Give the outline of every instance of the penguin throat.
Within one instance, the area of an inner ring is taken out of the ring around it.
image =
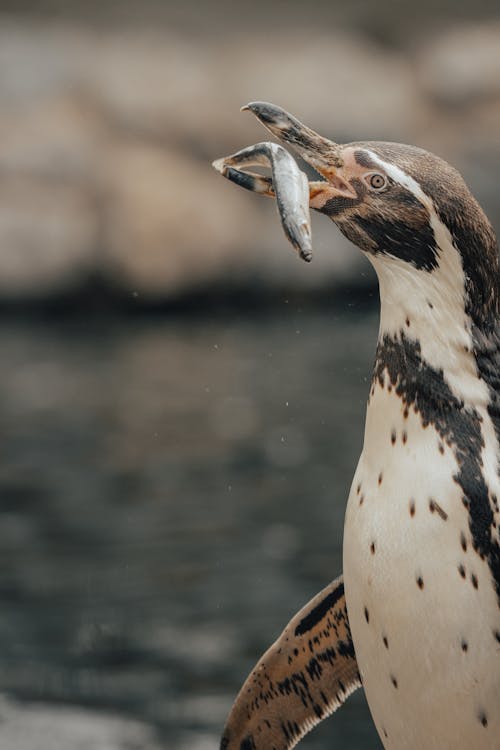
[[[379,342],[387,337],[398,340],[402,335],[418,344],[422,357],[431,367],[445,372],[448,377],[465,381],[468,376],[476,378],[475,360],[471,353],[473,346],[471,333],[472,325],[466,310],[464,276],[458,252],[451,246],[440,252],[438,265],[433,271],[419,270],[402,260],[385,256],[372,256],[371,260],[378,274],[381,304]]]

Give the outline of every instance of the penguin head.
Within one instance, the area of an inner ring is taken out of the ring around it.
[[[459,173],[444,160],[420,148],[401,144],[368,141],[340,145],[318,134],[275,105],[257,102],[246,105],[278,139],[292,146],[306,162],[322,176],[322,181],[310,182],[310,206],[333,220],[343,234],[363,251],[371,261],[380,279],[390,269],[393,278],[404,275],[407,280],[413,274],[415,285],[426,286],[432,280],[424,275],[434,275],[434,285],[447,284],[447,295],[460,275],[465,309],[476,324],[498,318],[500,303],[500,271],[497,242],[491,225]],[[460,267],[460,274],[456,273],[457,262]]]

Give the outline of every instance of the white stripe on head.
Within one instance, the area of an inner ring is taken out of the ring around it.
[[[368,149],[364,149],[369,155],[371,160],[379,165],[386,173],[390,177],[397,183],[408,189],[412,193],[428,208],[430,213],[435,211],[434,205],[432,200],[429,196],[425,194],[418,182],[394,164],[385,161],[375,153]]]
[[[455,246],[450,232],[447,226],[442,222],[437,213],[433,199],[423,191],[419,183],[402,169],[391,163],[384,160],[371,150],[365,149],[372,161],[378,164],[386,173],[390,177],[398,184],[410,191],[427,209],[429,214],[429,221],[434,233],[437,249],[438,267],[443,256],[445,250],[450,251],[456,256],[456,261],[454,271],[457,272],[457,277],[462,283],[464,289],[464,278],[462,260],[460,254]]]

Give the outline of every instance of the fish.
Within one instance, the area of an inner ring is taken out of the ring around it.
[[[272,142],[262,142],[242,149],[234,154],[214,161],[212,166],[226,178],[246,189],[268,196],[275,197],[282,226],[286,237],[304,261],[308,262],[312,261],[312,237],[309,202],[310,198],[309,182],[306,175],[299,167],[292,155],[280,145]],[[262,166],[271,168],[271,177],[269,177],[240,169],[247,166]]]

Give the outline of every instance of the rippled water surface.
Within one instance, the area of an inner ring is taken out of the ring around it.
[[[73,704],[140,720],[150,727],[159,747],[171,750],[215,750],[226,713],[250,667],[301,605],[340,572],[342,527],[346,498],[362,439],[363,415],[377,326],[375,314],[321,312],[308,314],[287,307],[283,314],[261,312],[257,317],[219,316],[207,322],[204,318],[71,322],[5,322],[0,325],[1,367],[0,580],[0,691],[14,699],[52,705]],[[304,739],[303,748],[379,748],[362,696],[358,691],[341,711]]]

